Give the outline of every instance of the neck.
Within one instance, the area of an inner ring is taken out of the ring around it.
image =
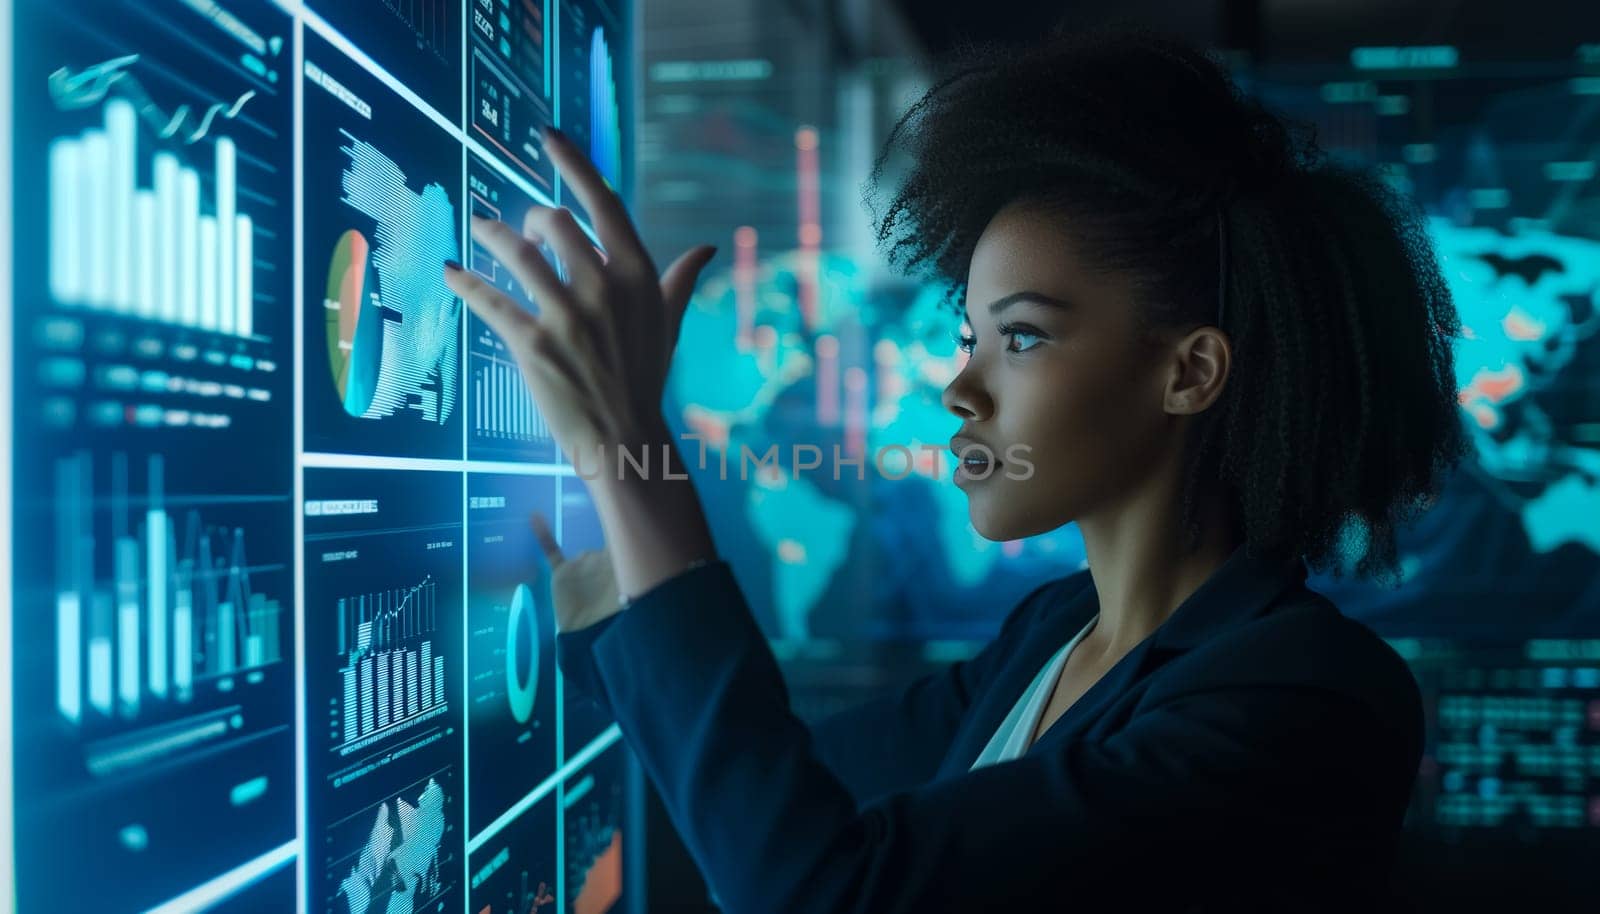
[[[1241,544],[1226,524],[1227,506],[1219,495],[1203,498],[1198,508],[1200,535],[1196,548],[1189,549],[1188,538],[1179,527],[1179,500],[1172,485],[1157,486],[1104,514],[1078,519],[1099,604],[1099,618],[1086,641],[1094,640],[1096,653],[1119,657],[1154,632]]]

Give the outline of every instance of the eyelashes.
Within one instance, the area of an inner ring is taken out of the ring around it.
[[[997,332],[1002,336],[1014,339],[1025,338],[1037,341],[1047,339],[1047,335],[1030,326],[1022,324],[1003,323],[997,327]],[[957,331],[951,335],[959,350],[969,354],[973,352],[977,341],[975,335],[964,334]],[[1005,351],[1020,354],[1035,348],[1034,344],[1018,348],[1007,347]]]

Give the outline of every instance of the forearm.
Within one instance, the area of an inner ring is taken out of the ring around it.
[[[583,459],[577,467],[590,489],[612,561],[620,594],[633,598],[682,571],[698,559],[714,560],[716,552],[705,513],[670,430],[664,423],[637,437],[626,460],[616,448],[597,461]]]

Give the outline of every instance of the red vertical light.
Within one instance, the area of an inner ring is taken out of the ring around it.
[[[856,365],[845,370],[844,383],[846,400],[845,411],[845,445],[847,454],[852,458],[862,458],[866,449],[868,379],[864,370]]]
[[[818,132],[812,127],[801,127],[796,131],[795,140],[797,151],[797,183],[799,223],[797,232],[800,245],[797,267],[797,278],[803,327],[808,332],[814,329],[817,317],[818,257],[821,239],[818,152]]]
[[[748,352],[752,345],[753,323],[756,303],[757,249],[758,236],[756,229],[750,226],[741,226],[734,232],[735,258],[733,273],[737,313],[736,347],[739,352]]]
[[[836,427],[840,418],[839,386],[840,382],[839,339],[831,334],[824,334],[817,337],[815,344],[816,419],[820,427]]]

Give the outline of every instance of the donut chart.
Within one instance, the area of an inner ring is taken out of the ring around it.
[[[364,416],[371,407],[377,392],[382,359],[384,323],[369,241],[359,231],[353,229],[343,232],[330,258],[324,305],[329,365],[342,406],[352,416]]]
[[[537,610],[532,592],[527,584],[519,584],[513,595],[507,616],[505,657],[506,691],[511,713],[518,724],[527,724],[531,718],[537,694],[540,648],[537,625]]]

